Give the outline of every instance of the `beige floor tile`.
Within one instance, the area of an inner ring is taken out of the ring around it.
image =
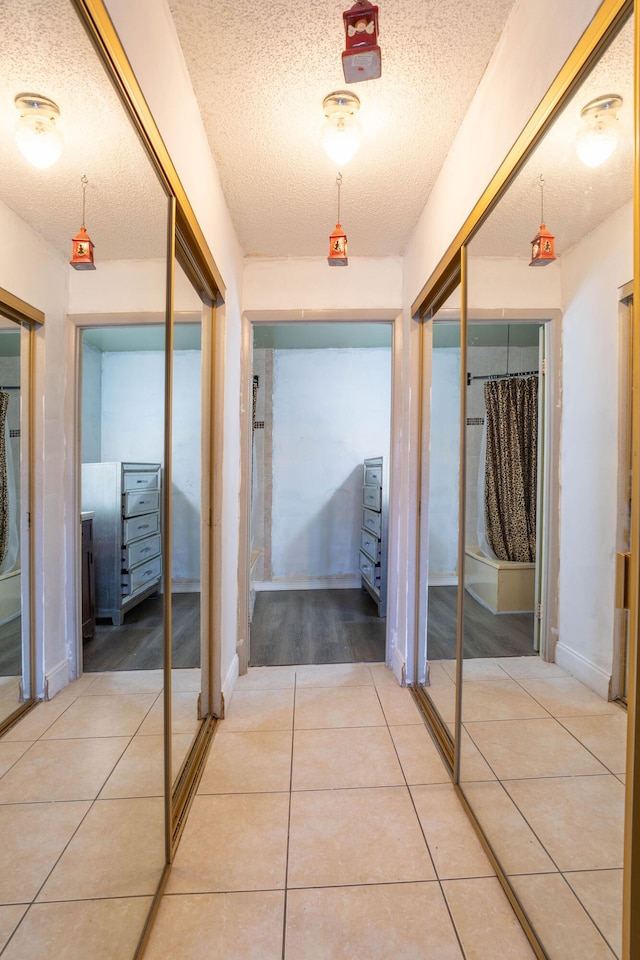
[[[135,734],[157,697],[155,693],[154,694],[118,695],[95,697],[81,696],[69,705],[62,716],[43,732],[43,739],[58,739],[131,736]]]
[[[0,804],[9,803],[94,799],[97,795],[129,743],[128,737],[104,738],[91,739],[55,740],[41,740],[33,744],[26,754],[0,780]]]
[[[542,660],[538,655],[523,657],[509,657],[495,658],[494,662],[498,665],[510,676],[515,679],[534,678],[567,677],[566,672],[556,664]]]
[[[429,661],[429,675],[428,673],[429,683],[427,687],[439,684],[450,684],[455,682],[455,661]]]
[[[164,735],[143,736],[139,734],[133,738],[99,794],[100,799],[111,799],[164,796]],[[177,734],[172,739],[172,761],[174,779],[178,772],[182,761],[193,740],[190,734]]]
[[[387,727],[353,727],[336,729],[295,730],[294,740],[292,790],[305,790],[404,785],[405,780]]]
[[[622,916],[623,870],[600,870],[589,872],[566,873],[565,878],[618,958],[622,956]]]
[[[151,905],[151,897],[129,898],[65,903],[37,904],[32,906],[3,955],[3,960],[53,960],[131,960]]]
[[[389,725],[403,724],[424,724],[424,719],[409,689],[394,685],[386,685],[377,690],[386,720]]]
[[[547,679],[522,679],[521,684],[545,709],[555,717],[566,717],[609,714],[619,714],[623,712],[622,707],[615,703],[604,700],[589,688],[573,677],[556,678],[552,677]]]
[[[408,791],[404,786],[365,789],[292,793],[291,806],[288,887],[330,886],[352,884],[431,880],[436,878]]]
[[[613,954],[562,876],[558,874],[543,874],[537,875],[512,877],[511,883],[539,939],[551,960],[613,960]]]
[[[455,717],[456,685],[452,682],[435,682],[424,688],[439,714],[445,723],[454,723]]]
[[[500,720],[544,718],[548,716],[546,710],[515,681],[508,678],[504,680],[472,680],[463,682],[462,703],[462,716],[464,722],[487,720]]]
[[[21,741],[7,742],[3,740],[0,743],[0,777],[4,776],[9,769],[18,761],[31,746],[31,741]]]
[[[620,712],[615,714],[598,716],[565,718],[560,721],[566,728],[612,772],[618,774],[624,774],[626,767],[627,714]]]
[[[38,897],[39,902],[45,901],[140,896],[154,894],[164,866],[164,802],[162,798],[96,800],[52,872]]]
[[[603,776],[506,781],[504,786],[560,870],[587,870],[622,867],[624,822],[624,787],[614,775]]]
[[[45,733],[70,707],[71,701],[67,698],[56,697],[53,701],[39,702],[26,716],[21,719],[3,735],[3,742],[24,741],[35,741]]]
[[[294,689],[269,689],[267,690],[237,690],[225,710],[224,728],[228,731],[238,732],[245,731],[291,730],[293,725]]]
[[[607,773],[607,769],[556,720],[549,719],[478,722],[467,722],[466,730],[499,779],[519,779],[544,777],[594,775]]]
[[[378,687],[384,684],[385,685],[390,684],[394,686],[398,686],[398,681],[393,672],[385,663],[381,662],[379,663],[369,663],[368,665],[374,685]]]
[[[289,792],[291,777],[292,731],[263,731],[234,733],[224,729],[224,723],[215,736],[198,790],[201,794]]]
[[[198,795],[195,799],[173,865],[167,888],[168,893],[227,892],[243,890],[282,890],[285,884],[289,795],[284,793],[217,795]]]
[[[452,784],[413,785],[411,792],[427,843],[439,878],[443,879],[485,876],[492,876],[494,872],[469,819],[456,795]]]
[[[191,691],[187,692],[178,692],[172,691],[171,700],[171,725],[173,734],[183,733],[194,736],[200,724],[197,715],[197,708],[198,694]],[[155,702],[144,719],[138,730],[139,734],[145,736],[162,734],[164,729],[164,697],[159,695]]]
[[[180,895],[166,896],[163,900],[145,952],[145,960],[202,960],[206,957],[228,960],[281,960],[284,916],[284,893],[273,891]]]
[[[130,694],[159,693],[163,687],[164,679],[162,670],[141,670],[139,671],[115,671],[95,674],[93,682],[83,691],[82,696],[101,696],[117,694]]]
[[[0,903],[8,904],[29,902],[33,899],[90,807],[90,802],[81,802],[5,805],[0,806],[0,831],[3,841],[0,851]]]
[[[202,675],[200,667],[194,668],[172,668],[172,693],[193,693],[198,694],[202,689]]]
[[[496,780],[495,774],[472,740],[464,726],[461,726],[460,768],[460,783],[490,780]],[[453,723],[449,727],[453,736],[454,730]]]
[[[19,697],[20,676],[0,676],[0,700],[10,699],[12,701]]]
[[[442,886],[467,960],[494,960],[499,957],[511,960],[535,960],[535,955],[497,878],[480,878],[474,879],[446,880]]]
[[[295,729],[303,729],[359,726],[364,727],[385,725],[385,719],[375,686],[367,686],[297,689],[295,708]]]
[[[99,675],[96,673],[84,673],[78,678],[70,682],[69,684],[56,694],[54,701],[72,701],[78,697],[84,695]]]
[[[311,665],[296,667],[296,687],[353,686],[369,686],[373,684],[373,679],[368,665],[363,663],[346,663],[342,664]]]
[[[27,904],[13,904],[0,906],[0,951],[2,950],[11,936],[27,909]]]
[[[289,960],[404,960],[423,960],[427,957],[437,960],[462,960],[462,954],[439,885],[432,882],[291,890],[288,894],[285,957]]]
[[[476,680],[507,679],[507,674],[496,660],[491,658],[468,658],[463,661],[463,681]]]
[[[500,783],[496,781],[464,783],[462,789],[477,819],[506,874],[542,872],[556,872],[556,867],[522,815]]]
[[[430,734],[424,724],[413,724],[409,725],[394,725],[390,730],[407,783],[412,784],[441,783],[447,782],[451,779],[443,760],[434,743]]]
[[[293,666],[275,667],[250,667],[246,674],[239,677],[235,689],[239,691],[248,690],[293,689],[296,679],[296,668]]]

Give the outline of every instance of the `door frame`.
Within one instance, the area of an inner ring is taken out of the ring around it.
[[[401,453],[401,400],[400,391],[402,358],[401,351],[403,314],[394,309],[349,309],[345,310],[287,310],[245,311],[242,315],[241,351],[240,440],[240,509],[238,565],[238,598],[236,651],[240,676],[247,672],[250,656],[250,574],[251,554],[250,531],[252,394],[253,382],[253,332],[255,326],[294,323],[382,323],[392,326],[391,410],[389,466],[389,514],[387,612],[385,662],[394,672],[399,682],[403,682],[405,675],[405,655],[399,651],[395,642],[399,634],[399,571],[402,567],[403,553],[399,528],[398,490],[393,478],[398,477]]]

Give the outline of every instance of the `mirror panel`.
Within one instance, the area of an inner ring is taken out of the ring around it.
[[[30,575],[30,475],[31,327],[25,323],[20,324],[0,315],[0,640],[0,729],[33,698],[31,651]]]
[[[419,633],[426,645],[419,645],[419,674],[425,676],[423,690],[439,716],[441,732],[449,743],[449,750],[452,756],[455,713],[457,625],[459,596],[458,571],[460,483],[461,470],[460,451],[460,326],[461,287],[459,286],[423,330],[423,363],[426,374],[430,368],[431,389],[423,398],[423,424],[427,424],[428,434],[423,438],[422,457],[423,482],[427,481],[429,489],[423,490],[423,502],[428,502],[427,534],[421,549],[422,567],[427,566],[427,577],[421,577],[422,588],[419,603]]]
[[[615,555],[623,546],[630,505],[618,493],[628,489],[628,459],[624,443],[630,394],[619,371],[629,365],[628,340],[621,332],[623,288],[633,277],[633,24],[628,21],[584,80],[468,246],[468,371],[466,452],[469,476],[466,490],[467,544],[478,548],[476,513],[484,514],[485,528],[520,529],[506,539],[508,555],[488,564],[467,550],[465,559],[460,764],[460,787],[546,954],[552,960],[621,956],[626,711],[622,703],[620,614],[615,611]],[[587,167],[576,156],[575,144],[583,105],[610,92],[623,97],[618,116],[620,138],[614,153],[599,167]],[[541,219],[555,236],[555,261],[529,268]],[[484,418],[488,438],[483,452],[477,436]],[[531,552],[524,560],[514,554],[528,538]],[[494,532],[488,539],[494,554],[503,552]],[[511,600],[504,582],[507,574],[515,576]],[[523,600],[523,580],[532,573],[533,577]],[[544,182],[544,207],[541,211],[541,174]],[[478,477],[486,490],[478,497]]]

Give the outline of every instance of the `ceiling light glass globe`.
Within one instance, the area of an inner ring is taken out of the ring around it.
[[[599,115],[595,117],[579,131],[576,141],[576,148],[578,156],[583,163],[590,167],[597,167],[608,159],[614,151],[619,141],[619,125],[616,116]]]
[[[32,114],[23,115],[17,122],[15,133],[17,143],[20,150],[27,160],[39,169],[46,169],[58,160],[62,152],[62,135],[53,120]]]
[[[360,145],[362,133],[359,121],[351,116],[333,115],[324,122],[322,133],[322,144],[327,154],[336,164],[341,165],[350,161],[357,151]]]

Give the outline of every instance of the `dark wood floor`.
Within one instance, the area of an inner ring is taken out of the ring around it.
[[[378,617],[375,603],[364,589],[339,589],[335,590],[266,591],[257,593],[251,626],[250,641],[250,666],[270,666],[292,664],[318,664],[356,662],[379,662],[385,659],[385,642],[386,620]]]
[[[493,614],[474,599],[469,593],[464,592],[464,658],[519,656],[533,656],[533,613],[517,614]],[[428,660],[455,659],[457,586],[452,586],[429,587],[428,600],[427,653]]]
[[[146,599],[126,614],[124,622],[121,626],[115,626],[109,621],[98,621],[95,638],[83,642],[83,667],[85,672],[94,672],[145,669],[161,669],[163,665],[163,598],[159,596]],[[200,593],[183,593],[172,595],[172,660],[174,668],[194,668],[200,666]]]
[[[0,677],[22,676],[22,618],[19,616],[0,626]]]

